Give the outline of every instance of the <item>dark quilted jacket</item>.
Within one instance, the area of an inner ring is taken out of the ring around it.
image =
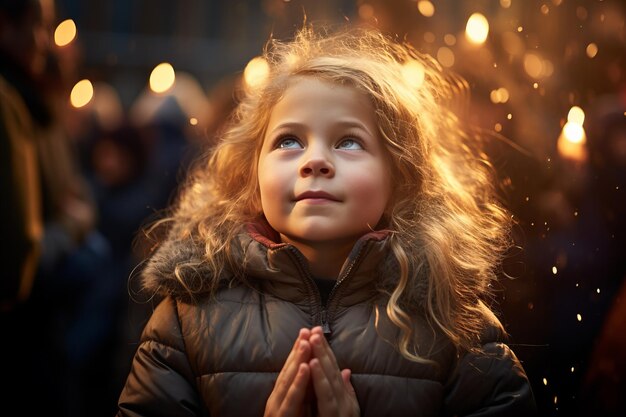
[[[119,416],[262,416],[267,399],[300,328],[323,325],[340,367],[352,369],[352,380],[363,416],[527,416],[533,414],[535,405],[527,377],[513,352],[502,342],[495,326],[488,328],[482,341],[482,354],[467,354],[458,358],[452,344],[428,327],[423,319],[416,324],[420,336],[419,353],[434,360],[436,364],[421,364],[405,360],[392,345],[399,333],[387,317],[385,307],[388,298],[375,288],[387,253],[385,235],[373,233],[357,242],[326,305],[322,307],[319,293],[300,252],[291,245],[274,243],[257,233],[243,234],[241,240],[245,255],[246,284],[236,283],[219,290],[215,299],[189,301],[173,276],[173,267],[177,262],[198,256],[185,246],[171,242],[164,245],[152,259],[144,274],[148,288],[166,294],[145,328],[127,381],[119,401]]]

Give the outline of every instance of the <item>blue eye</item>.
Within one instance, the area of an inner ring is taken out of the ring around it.
[[[295,137],[291,136],[285,136],[287,137],[280,138],[277,143],[277,148],[286,149],[297,149],[302,148],[302,146],[298,140]]]
[[[359,142],[353,139],[343,139],[336,147],[337,149],[354,150],[362,150],[363,148]]]

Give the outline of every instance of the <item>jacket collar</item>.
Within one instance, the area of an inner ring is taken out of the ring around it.
[[[245,225],[233,246],[233,252],[241,264],[245,282],[275,297],[292,302],[304,310],[318,311],[320,306],[319,294],[310,274],[307,260],[297,248],[292,245],[280,242],[278,234],[264,220]],[[216,286],[229,286],[241,276],[226,268],[220,277],[211,277],[212,272],[204,260],[204,248],[200,241],[190,238],[181,240],[170,237],[163,242],[147,262],[141,274],[142,292],[148,297],[158,295],[169,295],[191,303],[201,301]],[[390,232],[380,231],[366,234],[356,242],[344,265],[341,276],[345,278],[336,288],[330,301],[331,307],[350,306],[372,298],[376,293],[379,277],[385,276],[385,281],[394,280],[389,274],[398,269],[389,266],[388,239]],[[178,266],[195,262],[195,267],[183,268]],[[190,296],[187,288],[194,288],[196,295]]]
[[[318,293],[310,273],[307,260],[297,248],[290,244],[279,242],[279,235],[264,220],[246,225],[247,233],[240,235],[244,256],[244,265],[246,276],[259,283],[263,291],[282,299],[290,301],[303,307],[319,305]],[[329,310],[335,309],[339,306],[350,306],[371,299],[376,293],[377,280],[388,253],[388,241],[389,231],[374,231],[363,236],[356,242],[341,271],[338,282],[329,302]]]

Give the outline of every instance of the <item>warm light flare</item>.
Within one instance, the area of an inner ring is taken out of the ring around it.
[[[93,84],[87,79],[83,79],[77,83],[72,89],[70,95],[70,102],[72,106],[76,108],[80,108],[85,106],[92,100],[94,93]]]
[[[586,49],[586,53],[589,58],[593,58],[597,55],[598,51],[598,47],[595,43],[591,43],[587,45]]]
[[[524,68],[527,74],[533,78],[537,79],[540,78],[543,70],[542,60],[538,55],[531,53],[527,53],[524,57]]]
[[[567,122],[563,128],[563,134],[566,140],[572,143],[576,144],[580,144],[584,143],[585,139],[585,134],[584,129],[581,125],[571,122]]]
[[[175,73],[174,69],[171,64],[164,62],[159,64],[155,67],[151,73],[149,80],[149,85],[151,90],[156,93],[163,93],[169,90],[174,85],[175,81]]]
[[[269,65],[266,60],[262,57],[258,56],[250,60],[246,66],[243,75],[245,84],[250,88],[254,89],[264,84],[267,79],[269,75],[270,70]]]
[[[430,17],[434,15],[435,11],[435,7],[433,3],[431,1],[423,0],[418,0],[417,5],[418,9],[421,14],[426,17]]]
[[[584,112],[581,108],[577,106],[574,106],[569,110],[567,118],[568,122],[576,124],[582,126],[584,122],[585,116]]]
[[[564,126],[557,142],[557,148],[561,156],[568,159],[581,162],[587,160],[587,151],[585,146],[586,138],[584,128],[579,124],[571,122],[567,122]]]
[[[54,35],[54,41],[56,45],[61,47],[67,45],[72,42],[75,38],[77,33],[77,29],[75,23],[72,19],[67,19],[59,24],[55,30]]]
[[[369,4],[365,3],[360,6],[359,5],[358,13],[360,18],[364,20],[369,20],[375,17],[375,12],[373,6]]]
[[[423,83],[425,77],[425,73],[423,65],[418,62],[414,60],[410,60],[403,64],[402,70],[402,74],[406,82],[413,88],[418,89]]]
[[[507,89],[502,87],[495,90],[492,90],[490,94],[490,98],[493,103],[506,103],[509,99],[509,93]]]
[[[479,13],[475,13],[470,16],[467,22],[465,34],[467,39],[472,43],[477,44],[481,44],[485,42],[487,38],[489,31],[489,24],[485,16]]]
[[[455,57],[454,53],[450,48],[446,47],[440,47],[437,52],[437,59],[442,66],[448,68],[452,67],[455,62]]]

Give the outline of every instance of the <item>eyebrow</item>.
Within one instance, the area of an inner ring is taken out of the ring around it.
[[[356,128],[360,129],[364,131],[371,136],[376,137],[364,124],[357,120],[351,119],[343,119],[335,122],[334,125],[341,127],[352,128]],[[281,123],[271,130],[271,133],[275,132],[279,130],[284,129],[307,128],[306,124],[294,121],[289,123],[290,121]]]

